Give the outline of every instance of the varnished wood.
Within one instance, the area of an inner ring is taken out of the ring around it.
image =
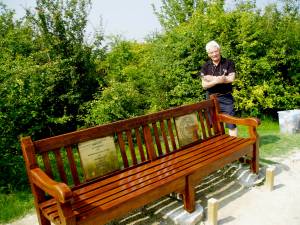
[[[40,152],[59,148],[62,146],[66,146],[75,144],[79,142],[83,142],[94,139],[107,136],[113,133],[117,133],[126,130],[142,126],[164,120],[169,118],[173,118],[192,113],[208,107],[212,107],[213,103],[213,102],[208,100],[190,105],[186,105],[151,114],[138,117],[130,119],[119,121],[108,124],[103,125],[64,134],[40,140],[34,141],[35,149]]]
[[[61,180],[65,183],[69,183],[67,182],[67,178],[64,168],[64,166],[61,154],[60,149],[58,149],[54,151],[54,153],[56,160],[55,159],[59,173]]]
[[[146,204],[156,200],[165,195],[171,192],[181,190],[185,187],[184,179],[177,179],[170,183],[159,186],[157,183],[157,188],[153,191],[149,191],[140,195],[135,195],[130,198],[126,201],[121,202],[115,207],[109,208],[113,210],[104,210],[101,208],[94,209],[94,211],[80,215],[78,225],[91,224],[95,224],[100,225],[105,224],[109,221],[115,218],[125,215],[128,209],[128,204],[133,208],[138,208]],[[83,219],[85,216],[85,220]],[[144,197],[147,196],[147,198]]]
[[[40,208],[39,209],[39,204],[44,201],[45,201],[45,192],[37,187],[34,183],[31,174],[31,170],[38,167],[36,158],[34,145],[30,137],[24,137],[21,139],[21,143],[22,151],[25,163],[27,175],[30,182],[31,190],[34,197],[34,203],[38,219],[40,225],[49,225],[51,224],[49,220],[44,216]]]
[[[50,178],[39,168],[35,168],[35,169],[30,170],[30,175],[34,184],[38,186],[40,188],[47,193],[48,193],[54,197],[61,202],[64,203],[68,201],[72,198],[73,195],[71,189],[64,183],[60,183],[55,181]]]
[[[49,152],[44,152],[40,155],[42,155],[43,163],[44,161],[45,170],[46,174],[51,178],[53,178],[53,174],[51,165],[49,156]]]
[[[75,160],[73,154],[71,145],[66,147],[68,160],[70,167],[72,176],[74,184],[74,185],[78,185],[80,184],[80,180],[79,178],[77,169]]]
[[[215,121],[212,121],[213,117],[212,119],[212,115],[209,115],[207,110],[205,108],[204,112],[207,128],[207,129],[209,137],[212,137],[211,127],[213,126],[213,122]]]
[[[219,119],[217,115],[220,113],[221,113],[220,106],[218,102],[217,97],[216,95],[210,95],[210,99],[213,103],[213,107],[216,120],[216,124],[219,132],[220,130],[223,135],[225,132],[224,125],[222,121],[219,121]]]
[[[89,197],[90,197],[92,191],[101,188],[99,187],[103,187],[107,188],[109,184],[110,185],[114,185],[118,182],[117,186],[125,183],[129,182],[125,179],[130,178],[130,181],[134,181],[140,178],[145,179],[143,178],[149,174],[149,173],[160,172],[170,160],[176,160],[178,156],[179,157],[185,156],[184,151],[182,151],[175,155],[171,155],[167,156],[163,159],[160,159],[153,162],[150,166],[151,166],[151,170],[147,170],[149,169],[149,164],[146,164],[138,168],[133,169],[125,172],[119,175],[114,176],[109,178],[90,185],[89,186],[82,189],[79,189],[74,191],[75,197],[76,200],[77,196],[81,196],[86,193],[88,193]],[[198,154],[190,152],[192,158],[193,154]],[[110,186],[108,189],[112,188],[116,186]]]
[[[77,192],[76,193],[77,198],[73,198],[76,202],[80,201],[85,204],[75,204],[74,207],[79,209],[81,216],[84,211],[86,215],[90,210],[98,210],[94,207],[98,205],[104,204],[102,210],[105,204],[105,208],[110,206],[106,204],[113,204],[111,203],[118,204],[114,201],[128,201],[123,199],[123,197],[120,198],[113,193],[109,194],[104,188],[101,192],[102,193],[108,197],[111,195],[112,199],[105,202],[103,196],[99,196],[99,192],[94,194],[94,201],[90,194],[91,190],[87,191],[88,196],[82,196],[83,193]],[[200,157],[196,158],[196,161],[192,160],[199,155],[197,151],[200,151],[201,148],[195,148],[195,154],[188,157],[191,164],[181,163],[181,165],[187,165],[183,167],[177,166],[177,171],[171,168],[171,165],[169,167],[164,165],[160,166],[165,169],[160,173],[166,174],[166,178],[161,181],[167,182],[175,177],[179,177],[184,176],[185,172],[184,170],[192,171],[191,169],[192,165],[195,168],[201,168],[205,165],[207,160],[211,160],[211,156],[204,154],[207,159]],[[141,187],[135,186],[131,186],[131,188],[125,185],[123,190],[127,193],[132,193],[132,196],[134,196],[134,189],[130,189],[134,187],[136,191],[137,190],[142,190]],[[215,150],[216,146],[210,148],[210,153],[217,156],[219,155]],[[140,185],[144,186],[147,189],[155,187],[151,185],[147,185],[143,182],[140,182],[139,186]],[[224,149],[221,144],[219,147],[219,151],[224,153]],[[115,192],[121,196],[124,196],[119,190]],[[178,154],[178,157],[185,157],[185,154],[181,153],[183,154]],[[83,206],[87,204],[92,204],[88,208]],[[147,182],[152,181],[154,182],[155,180],[148,179]],[[95,202],[95,198],[100,199]],[[220,154],[219,158],[224,156]],[[161,158],[157,161],[163,161]],[[166,162],[165,164],[172,164]],[[139,176],[143,176],[141,173]],[[106,188],[106,185],[102,186]],[[193,186],[189,186],[190,189]],[[111,190],[115,190],[112,187]],[[87,198],[90,201],[86,201]],[[233,141],[235,139],[230,139]],[[95,188],[96,192],[98,190]],[[188,194],[193,194],[192,192]],[[193,204],[192,202],[188,204]],[[181,160],[176,160],[179,161]]]
[[[151,134],[150,128],[147,124],[146,126],[143,126],[143,130],[145,141],[147,152],[148,155],[150,160],[155,160],[157,157],[157,155],[156,155],[153,143],[152,135]]]
[[[201,127],[201,129],[204,141],[206,138],[207,140],[206,129],[204,123],[203,114],[201,113],[203,113],[201,109],[198,113]]]
[[[137,158],[135,152],[134,146],[132,138],[131,130],[127,130],[126,133],[127,138],[130,151],[131,155],[131,160],[132,158],[133,165],[137,165]]]
[[[172,192],[182,193],[184,208],[190,213],[195,209],[195,187],[205,176],[246,155],[251,158],[250,163],[251,170],[256,174],[259,170],[259,154],[258,143],[259,139],[256,129],[260,122],[255,119],[242,119],[225,115],[219,113],[216,98],[198,103],[179,107],[126,120],[116,122],[32,142],[30,138],[22,138],[22,149],[29,179],[35,200],[35,204],[40,225],[49,225],[51,220],[54,224],[77,225],[104,224],[125,214],[132,210],[140,207]],[[118,153],[122,161],[121,169],[87,181],[80,181],[78,167],[82,165],[76,161],[74,154],[79,143],[107,136],[115,137]],[[201,130],[200,138],[197,131],[193,133],[193,143],[183,146],[177,146],[178,134],[173,132],[174,118],[193,113],[198,115],[198,125]],[[249,134],[248,138],[231,137],[225,134],[221,123],[234,123],[248,126]],[[38,154],[42,156],[45,171],[38,167],[37,160]],[[71,173],[72,184],[68,184],[68,180],[66,174],[69,169]],[[61,181],[56,181],[52,174],[56,173],[55,164]],[[46,197],[46,192],[51,198]]]
[[[221,129],[218,127],[219,120],[218,122],[217,119],[215,108],[214,110],[215,106],[214,108],[210,108],[209,111],[209,115],[211,115],[212,121],[212,126],[214,134],[214,135],[219,134]]]
[[[29,171],[31,169],[38,167],[36,156],[35,148],[34,147],[34,143],[33,143],[31,138],[29,137],[23,137],[21,140],[21,145],[24,158],[26,164],[27,171]]]
[[[138,128],[135,128],[135,133],[138,147],[140,156],[143,163],[146,159],[145,156],[142,142],[140,133]]]
[[[185,190],[183,196],[184,203],[185,209],[186,210],[191,213],[192,212],[195,210],[195,184],[192,178],[193,177],[189,175],[187,176],[186,177],[186,183]]]
[[[57,204],[58,206],[58,215],[60,219],[60,223],[63,225],[76,225],[76,220],[75,213],[72,209],[72,205],[71,202],[63,203],[58,202]],[[54,219],[55,221],[55,218]]]
[[[158,152],[159,155],[163,155],[161,144],[158,130],[156,123],[152,123],[152,125],[154,133],[155,140]]]
[[[119,197],[123,196],[122,192],[127,193],[127,194],[137,189],[141,189],[143,187],[152,186],[151,184],[160,180],[160,182],[164,182],[166,178],[173,174],[175,175],[184,170],[190,170],[191,166],[199,164],[201,168],[201,163],[208,159],[221,153],[227,150],[220,145],[218,151],[216,152],[215,148],[210,148],[206,153],[201,155],[199,152],[199,149],[195,149],[194,154],[182,155],[180,160],[172,159],[171,162],[166,162],[162,161],[161,164],[156,166],[156,168],[149,168],[143,172],[135,174],[137,176],[131,176],[129,182],[127,178],[122,180],[123,182],[116,181],[116,182],[106,185],[99,183],[97,188],[91,189],[85,194],[83,193],[76,192],[76,194],[79,198],[76,197],[74,198],[76,202],[81,201],[85,206],[88,202],[92,203],[92,207],[94,207],[98,204],[104,204],[105,202],[109,202],[114,199],[118,199]],[[82,208],[83,205],[79,204],[74,205],[75,208]],[[181,161],[177,163],[170,163],[173,161]],[[112,200],[108,200],[109,197]]]
[[[151,163],[151,169],[150,173],[157,172],[162,172],[161,170],[167,166],[165,164],[169,164],[168,166],[175,166],[168,162],[171,160],[178,160],[178,157],[181,157],[181,161],[188,157],[189,157],[192,162],[195,158],[193,157],[200,157],[207,155],[207,151],[213,152],[219,145],[219,148],[226,147],[226,146],[222,146],[223,141],[227,146],[232,141],[235,140],[234,142],[238,142],[242,139],[238,139],[227,136],[220,136],[203,143],[199,147],[198,145],[188,148],[188,156],[186,153],[187,150],[179,151],[175,154],[168,155]],[[77,195],[81,195],[85,192],[89,192],[100,187],[99,185],[107,186],[111,183],[113,183],[122,179],[130,178],[131,181],[137,178],[146,176],[150,172],[146,170],[150,166],[146,164],[139,167],[125,172],[119,175],[117,175],[90,185],[90,186],[83,189],[77,190],[73,192]],[[197,148],[201,148],[201,153],[197,152]],[[180,166],[182,162],[178,162]]]
[[[165,147],[166,152],[169,153],[170,151],[168,140],[165,127],[164,122],[165,121],[160,121],[160,126],[162,134]]]
[[[177,150],[176,142],[175,139],[172,127],[172,124],[170,119],[168,119],[167,121],[169,136],[170,134],[171,144],[172,142],[173,151],[176,150]]]
[[[122,132],[120,132],[117,134],[119,146],[123,162],[124,167],[127,168],[129,166],[128,159],[126,153],[125,144],[123,138]]]
[[[257,136],[256,141],[253,145],[252,158],[250,166],[251,167],[251,171],[256,174],[258,174],[259,170],[259,136],[258,138]]]

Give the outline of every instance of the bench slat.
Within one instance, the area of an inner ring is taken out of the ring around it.
[[[55,213],[56,211],[57,213],[57,205],[56,201],[46,201],[52,203],[50,204],[44,205],[46,204],[40,204],[40,208],[43,209],[43,210],[47,216],[48,215]]]
[[[145,143],[147,152],[148,158],[153,161],[154,160],[157,158],[157,155],[156,155],[153,143],[150,127],[148,125],[144,125],[146,126],[143,126],[143,135],[145,139]]]
[[[136,174],[142,174],[145,169],[149,168],[147,164],[140,166],[136,168],[125,172],[119,175],[114,176],[106,179],[102,181],[96,182],[92,184],[90,184],[86,187],[79,189],[73,192],[77,195],[80,195],[84,193],[89,192],[100,187],[99,185],[100,183],[103,185],[107,185],[110,183],[114,182],[123,178],[132,176]],[[203,148],[212,144],[214,144],[214,142],[218,142],[224,140],[224,141],[229,138],[233,138],[226,135],[221,135],[223,136],[218,136],[212,139],[206,141],[202,143],[201,144]],[[173,158],[180,157],[185,154],[185,150],[182,150],[170,155],[165,156],[164,161],[172,160]],[[151,164],[153,167],[161,164],[161,159],[153,162]],[[189,151],[194,151],[197,147],[198,146],[193,146],[189,148]]]
[[[177,150],[176,142],[175,139],[172,127],[171,119],[167,119],[168,129],[168,131],[170,135],[171,142],[173,147],[173,151]]]
[[[176,181],[187,174],[200,170],[203,174],[210,165],[221,160],[230,158],[231,154],[252,144],[251,140],[243,139],[231,138],[231,143],[225,147],[220,144],[217,150],[215,148],[217,144],[211,148],[211,146],[207,145],[208,149],[210,149],[210,153],[195,159],[195,156],[199,156],[197,151],[201,150],[201,145],[202,143],[197,146],[193,156],[189,152],[186,154],[181,154],[181,157],[186,158],[185,160],[177,159],[178,161],[173,164],[182,163],[183,167],[176,167],[176,169],[172,169],[167,171],[163,171],[151,180],[141,182],[137,185],[128,188],[128,184],[124,185],[127,187],[121,191],[112,193],[106,198],[100,198],[100,200],[92,201],[100,197],[97,195],[92,199],[81,201],[85,203],[77,208],[74,205],[78,223],[84,222],[85,218],[96,218],[93,215],[97,216],[104,215],[105,212],[111,212],[110,209],[118,211],[120,205],[125,204],[129,204],[140,196],[143,196],[143,202],[153,201],[153,195],[151,199],[147,199],[147,193],[154,193],[153,190],[158,189],[161,187],[165,186],[169,187],[168,183],[180,186]],[[54,216],[53,208],[57,207],[55,203],[49,210]],[[157,191],[154,197],[160,197],[160,191]],[[108,194],[104,190],[103,194]],[[224,142],[227,141],[223,137]],[[186,160],[190,160],[188,164]],[[162,160],[160,158],[156,161]],[[177,153],[183,153],[183,151]],[[164,170],[167,170],[166,166]]]
[[[128,143],[131,155],[131,157],[133,165],[137,165],[137,159],[134,147],[134,144],[133,143],[131,130],[127,130],[126,133]]]
[[[121,155],[123,162],[124,168],[127,168],[129,166],[128,159],[126,154],[125,145],[123,138],[122,132],[118,132],[120,133],[117,133],[118,141]]]
[[[66,148],[67,156],[70,167],[73,180],[73,181],[75,185],[79,185],[80,184],[80,180],[78,174],[76,165],[73,153],[72,148],[71,146],[67,146]]]
[[[213,137],[212,136],[211,128],[213,121],[210,121],[214,118],[209,117],[209,115],[207,109],[204,109],[205,118],[206,122],[206,126],[208,133],[209,137]]]
[[[94,139],[104,137],[130,129],[143,126],[159,121],[177,117],[198,111],[207,108],[213,108],[213,101],[207,100],[198,103],[176,107],[166,110],[125,120],[114,122],[112,123],[76,131],[40,140],[34,141],[34,145],[37,151],[41,153],[42,152],[60,148],[65,146],[77,144],[83,142]]]
[[[158,155],[160,156],[163,155],[161,144],[159,136],[158,129],[156,123],[152,123],[152,127],[154,132],[154,134],[156,145],[158,151]]]
[[[160,125],[161,131],[163,138],[163,139],[165,146],[166,153],[169,153],[170,152],[169,145],[165,129],[164,121],[160,121]]]
[[[206,131],[203,118],[203,114],[202,110],[198,112],[200,122],[202,134],[203,135],[203,139],[206,140],[207,138]]]
[[[110,195],[113,199],[120,194],[118,193],[126,192],[128,193],[130,188],[138,186],[142,187],[150,183],[164,178],[163,178],[165,173],[168,177],[171,173],[175,173],[179,170],[185,169],[189,168],[190,164],[195,162],[202,161],[209,157],[213,156],[228,150],[238,144],[242,144],[246,140],[241,140],[235,141],[233,138],[226,146],[220,145],[214,147],[208,146],[206,150],[200,153],[198,147],[193,153],[187,152],[189,153],[166,162],[162,161],[159,165],[149,168],[146,171],[140,172],[136,175],[129,178],[125,177],[122,179],[104,186],[101,188],[98,186],[95,190],[84,195],[81,195],[75,198],[76,202],[79,203],[79,198],[85,204],[92,200],[87,200],[92,197],[93,201],[97,199],[105,199],[105,202]],[[76,204],[77,206],[74,205],[74,207],[81,207]]]
[[[54,151],[54,154],[56,159],[56,163],[59,174],[62,181],[67,184],[68,182],[67,183],[67,178],[64,168],[64,166],[61,154],[60,149],[58,149]]]
[[[45,167],[45,171],[48,176],[53,179],[53,174],[51,165],[49,157],[49,153],[48,152],[44,152],[40,155],[42,155],[43,162]]]
[[[159,182],[159,187],[162,183],[161,182],[165,183],[171,177],[178,176],[178,177],[188,173],[184,170],[189,170],[191,174],[194,171],[190,168],[197,169],[194,167],[201,167],[207,161],[211,161],[216,159],[214,158],[219,158],[218,159],[227,154],[226,152],[232,151],[241,148],[238,146],[249,146],[249,143],[246,143],[245,140],[239,140],[237,143],[230,145],[225,148],[224,149],[221,145],[217,151],[211,151],[204,156],[195,158],[195,156],[190,156],[186,159],[178,161],[179,165],[166,167],[158,172],[154,175],[148,175],[148,177],[144,177],[139,179],[140,183],[133,182],[120,186],[116,189],[110,189],[109,191],[103,190],[103,193],[97,195],[91,199],[82,201],[85,207],[78,205],[73,205],[80,213],[87,212],[94,208],[95,206],[110,207],[107,205],[113,205],[112,201],[124,201],[123,197],[127,198],[131,193],[138,191],[144,191],[144,189],[151,189],[155,187]],[[87,205],[88,202],[91,205]]]
[[[55,200],[53,199],[51,199],[39,205],[39,207],[42,211],[44,216],[48,218],[49,220],[54,221],[58,224],[62,223],[61,222],[59,217],[57,204]]]
[[[146,161],[146,160],[145,156],[142,142],[140,132],[138,128],[135,128],[135,133],[138,147],[142,162]]]
[[[210,108],[209,111],[209,115],[213,116],[212,117],[212,125],[214,133],[214,135],[218,134],[219,133],[218,129],[216,116],[215,112],[215,108]]]

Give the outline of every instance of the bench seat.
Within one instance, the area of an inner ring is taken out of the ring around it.
[[[77,224],[104,224],[124,212],[121,206],[128,207],[127,204],[132,205],[133,209],[144,205],[162,197],[171,192],[177,192],[183,194],[185,202],[191,193],[186,193],[186,180],[188,176],[191,183],[193,182],[192,188],[194,188],[196,183],[216,169],[237,159],[246,154],[251,156],[252,152],[252,147],[255,142],[253,139],[232,137],[225,134],[213,137],[205,141],[195,143],[172,154],[167,155],[151,162],[146,163],[135,168],[120,173],[103,180],[95,181],[92,183],[78,187],[72,190],[73,197],[72,208],[76,216]],[[60,224],[58,208],[56,200],[50,199],[40,204],[39,206],[44,216],[50,220]],[[194,206],[190,205],[192,211]],[[189,207],[187,202],[187,211]]]

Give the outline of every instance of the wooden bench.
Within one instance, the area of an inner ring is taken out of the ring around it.
[[[189,212],[193,212],[195,208],[195,188],[205,176],[244,156],[248,157],[251,169],[254,173],[258,173],[259,167],[258,163],[259,159],[258,136],[256,131],[259,121],[254,118],[241,119],[218,113],[218,104],[215,98],[194,104],[186,105],[151,114],[98,126],[44,139],[34,141],[29,137],[22,138],[21,143],[27,171],[34,198],[38,218],[41,225],[58,224],[64,224],[73,225],[77,224],[94,225],[100,225],[125,215],[132,210],[136,209],[173,192],[182,194],[185,209]],[[248,138],[234,137],[225,134],[223,123],[227,122],[248,126],[249,134]],[[113,166],[104,175],[97,171],[105,161],[105,152],[112,152],[116,150],[117,159],[111,155],[110,162],[118,167]],[[97,165],[95,172],[87,167],[87,161]],[[93,149],[94,153],[89,149]]]

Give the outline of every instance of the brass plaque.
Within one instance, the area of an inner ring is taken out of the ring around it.
[[[182,146],[189,144],[199,139],[198,130],[198,122],[196,114],[192,113],[193,114],[190,114],[182,116],[175,118],[176,129],[178,137],[179,145]]]
[[[116,148],[113,137],[111,136],[96,139],[84,142],[78,144],[78,148],[85,177],[86,181],[94,178],[116,170],[120,168],[117,155]]]

